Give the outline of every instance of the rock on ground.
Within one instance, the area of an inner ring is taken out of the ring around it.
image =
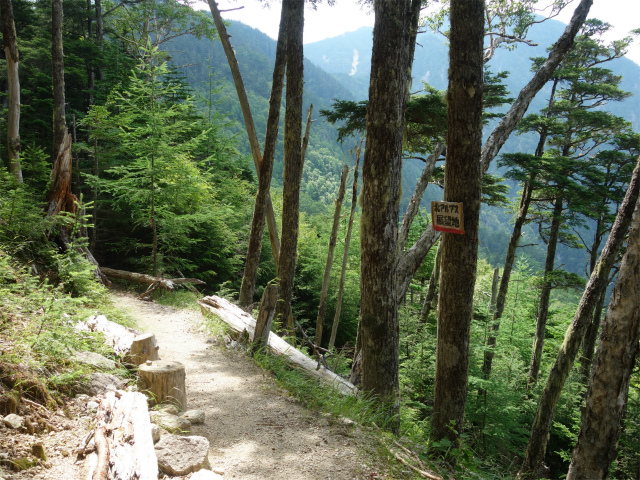
[[[170,475],[186,475],[208,466],[208,462],[207,458],[209,447],[209,442],[205,437],[195,436],[185,437],[171,434],[167,434],[162,436],[155,446],[156,454],[158,458],[158,465],[161,471]]]

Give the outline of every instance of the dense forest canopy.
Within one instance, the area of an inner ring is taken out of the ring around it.
[[[138,0],[129,2],[64,0],[62,20],[47,1],[1,0],[3,52],[0,62],[0,257],[27,268],[38,281],[57,283],[73,296],[95,280],[96,265],[168,278],[194,277],[207,283],[200,291],[237,298],[243,280],[255,201],[262,176],[223,43],[231,41],[262,154],[267,130],[274,134],[272,171],[267,186],[292,277],[290,308],[274,329],[298,328],[315,341],[314,354],[327,347],[336,355],[333,367],[375,394],[384,392],[392,397],[387,428],[412,437],[420,454],[436,456],[485,476],[513,476],[525,460],[521,474],[537,476],[542,463],[553,478],[566,474],[578,436],[591,378],[606,369],[607,354],[597,332],[621,318],[622,307],[608,297],[615,283],[629,278],[636,243],[625,241],[629,230],[637,233],[637,179],[640,150],[640,67],[623,57],[632,36],[612,43],[601,39],[610,26],[596,20],[581,21],[504,146],[481,173],[480,150],[520,101],[520,95],[556,53],[570,27],[532,15],[536,1],[486,2],[486,18],[512,18],[502,35],[520,44],[476,43],[475,87],[463,82],[467,96],[474,98],[474,125],[452,122],[452,108],[469,109],[448,82],[454,47],[469,52],[448,28],[449,15],[462,15],[455,0],[431,18],[420,17],[421,1],[398,1],[397,20],[304,46],[304,60],[290,52],[302,47],[287,38],[286,69],[303,72],[287,78],[274,131],[268,115],[277,75],[278,42],[238,22],[227,24],[229,38],[222,38],[211,15],[177,0]],[[474,206],[478,244],[473,246],[465,287],[466,347],[461,408],[443,435],[432,422],[441,401],[436,384],[437,359],[443,344],[437,325],[456,304],[453,283],[465,268],[451,266],[472,236],[440,238],[431,223],[430,201],[462,197],[464,189],[453,192],[453,165],[465,144],[454,141],[474,129],[476,166]],[[615,454],[606,466],[613,478],[636,478],[640,469],[638,372],[634,354],[625,382],[630,385]],[[268,283],[283,276],[283,260],[275,261],[267,234],[258,245],[255,291],[246,304],[255,307]],[[557,387],[542,447],[533,445],[540,409],[552,383]],[[68,175],[68,209],[44,215],[61,174]],[[559,382],[553,382],[556,358],[571,342],[576,345]],[[399,25],[397,54],[384,60],[382,41]],[[69,131],[69,166],[57,170],[65,151],[57,129]],[[388,319],[377,323],[383,309],[371,297],[387,298]],[[61,35],[64,65],[56,63],[56,31]],[[286,0],[291,22],[302,0]],[[388,369],[390,380],[371,379],[371,371]],[[11,282],[6,262],[1,261],[0,282]],[[396,85],[390,71],[412,72]],[[596,294],[590,290],[592,275],[600,275]],[[375,340],[382,330],[392,345]],[[311,121],[299,117],[313,105]],[[64,93],[62,103],[52,94],[58,87]],[[580,317],[585,301],[590,306],[586,317]],[[292,96],[294,82],[303,93]],[[354,50],[360,62],[353,70]],[[520,7],[501,12],[506,4]]]

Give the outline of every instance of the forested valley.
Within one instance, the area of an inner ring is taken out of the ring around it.
[[[0,332],[10,332],[21,315],[11,304],[9,292],[37,287],[49,292],[48,322],[64,313],[53,305],[93,296],[108,280],[108,269],[145,274],[158,279],[198,279],[200,285],[185,284],[195,297],[215,294],[229,299],[256,315],[268,285],[278,284],[280,298],[272,328],[359,388],[365,400],[375,405],[375,425],[404,439],[416,456],[453,478],[640,478],[640,373],[636,365],[640,327],[640,200],[640,67],[623,56],[639,31],[613,42],[602,39],[610,25],[586,17],[592,1],[578,1],[570,25],[537,16],[535,0],[443,2],[441,10],[427,14],[421,0],[399,0],[386,11],[378,0],[364,3],[381,17],[376,26],[302,46],[304,0],[284,0],[278,41],[237,21],[221,23],[214,0],[206,12],[175,0],[0,0],[3,48],[0,64],[0,299]],[[442,233],[433,225],[431,201],[462,203],[464,234]],[[0,357],[0,374],[10,370],[11,362]],[[0,411],[5,392],[0,375]],[[49,350],[62,340],[52,337]]]

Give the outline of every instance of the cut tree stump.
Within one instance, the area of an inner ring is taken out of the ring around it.
[[[155,335],[150,333],[135,336],[131,345],[130,350],[126,357],[126,360],[133,365],[139,365],[143,364],[148,360],[153,361],[160,360],[158,353],[159,347],[156,341]]]
[[[170,403],[176,406],[183,411],[187,411],[187,400],[185,384],[185,369],[184,365],[178,362],[168,361],[147,361],[139,367],[138,371],[141,382],[138,388],[149,392],[151,396],[151,406],[163,403]]]
[[[263,294],[260,306],[258,317],[256,321],[256,326],[251,351],[255,353],[263,347],[268,345],[268,341],[278,299],[278,284],[269,284],[266,288]]]

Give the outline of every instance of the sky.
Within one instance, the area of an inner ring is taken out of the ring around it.
[[[334,6],[329,7],[325,1],[314,11],[308,4],[305,11],[304,43],[310,43],[340,35],[346,32],[354,31],[364,26],[373,26],[374,19],[373,15],[362,9],[356,0],[335,0]],[[221,13],[225,19],[238,20],[263,32],[272,38],[277,39],[281,1],[271,0],[272,6],[265,8],[260,0],[218,0],[220,11],[242,7],[238,10]],[[590,10],[589,18],[596,18],[609,23],[614,27],[609,38],[611,40],[625,37],[631,29],[640,28],[640,2],[636,0],[595,0]],[[630,47],[627,57],[640,65],[640,38]],[[578,0],[574,0],[557,19],[565,23],[569,21]],[[201,8],[208,10],[207,5],[203,3]]]

